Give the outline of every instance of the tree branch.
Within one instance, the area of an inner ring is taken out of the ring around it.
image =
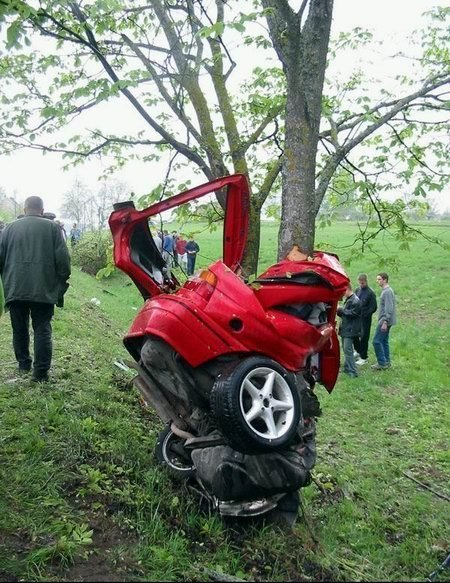
[[[94,53],[113,82],[119,84],[119,90],[130,102],[147,123],[163,138],[164,142],[168,143],[187,158],[195,163],[202,171],[209,180],[214,178],[209,167],[205,163],[202,157],[186,145],[178,141],[172,136],[159,124],[149,115],[129,89],[120,86],[120,82],[119,78],[109,63],[100,50],[92,30],[87,23],[86,18],[76,3],[72,1],[71,7],[75,16],[83,26],[89,41],[89,45]]]
[[[406,106],[418,97],[422,97],[427,93],[449,82],[450,78],[447,74],[441,74],[425,83],[421,89],[401,99],[396,101],[389,111],[379,117],[377,121],[373,123],[344,145],[337,149],[333,155],[329,158],[320,174],[320,180],[315,192],[315,210],[317,215],[320,208],[325,193],[333,174],[340,162],[353,149],[369,136],[390,120]],[[358,119],[355,123],[361,123],[362,119]]]
[[[280,172],[282,168],[282,161],[281,157],[271,163],[269,170],[266,175],[261,186],[258,191],[257,195],[258,202],[261,207],[267,198],[272,188],[274,183]]]
[[[201,144],[201,137],[199,133],[182,111],[178,106],[174,99],[171,97],[149,59],[144,55],[140,49],[127,35],[123,33],[122,37],[131,50],[135,53],[145,66],[147,70],[156,84],[160,93],[166,102],[178,118],[185,126],[188,131],[192,134],[199,144]]]
[[[271,123],[283,110],[285,106],[283,104],[271,110],[266,117],[256,129],[241,146],[241,152],[244,153],[254,144],[257,143],[258,138],[263,132],[269,123]]]
[[[430,99],[436,98],[432,95],[427,95],[427,93],[444,85],[450,82],[450,78],[447,73],[443,73],[434,77],[424,84],[424,86],[419,90],[400,100],[393,100],[386,102],[382,102],[364,112],[352,114],[339,122],[335,122],[336,129],[339,133],[346,130],[352,129],[357,125],[361,123],[361,119],[366,116],[370,116],[379,112],[380,110],[388,108],[395,108],[400,101],[406,100],[407,103],[419,97],[426,97]],[[321,138],[332,136],[333,128],[320,133]],[[414,103],[409,106],[414,106]]]

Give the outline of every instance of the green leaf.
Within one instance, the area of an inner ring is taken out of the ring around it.
[[[6,45],[8,49],[19,45],[18,39],[19,39],[21,31],[21,23],[18,21],[13,22],[7,29],[7,45]]]

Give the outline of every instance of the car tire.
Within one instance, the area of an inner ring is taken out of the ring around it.
[[[214,384],[210,400],[212,412],[219,428],[232,448],[248,454],[278,451],[289,446],[296,434],[301,415],[301,404],[294,376],[273,360],[262,357],[250,357],[223,371]]]
[[[180,481],[186,480],[194,476],[196,472],[195,467],[190,457],[189,453],[184,450],[183,445],[184,440],[175,434],[168,425],[164,430],[159,433],[155,448],[155,455],[158,462],[164,465],[172,477]]]

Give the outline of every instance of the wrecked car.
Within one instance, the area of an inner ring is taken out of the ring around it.
[[[335,326],[337,304],[348,285],[348,278],[336,255],[317,251],[309,258],[294,250],[286,258],[268,268],[250,283],[241,276],[241,262],[248,236],[249,187],[245,175],[233,175],[211,181],[137,211],[131,201],[116,204],[109,220],[114,243],[114,263],[131,278],[143,296],[144,302],[123,341],[133,360],[131,366],[138,372],[133,382],[146,404],[154,409],[166,426],[160,433],[155,446],[157,457],[176,478],[193,483],[209,497],[221,514],[252,515],[264,513],[277,506],[285,496],[308,484],[315,461],[315,422],[321,411],[315,388],[319,383],[330,393],[334,388],[339,370],[340,352]],[[219,192],[225,195],[222,257],[181,284],[171,270],[170,277],[155,277],[156,273],[165,275],[165,263],[149,231],[149,220],[163,212]]]

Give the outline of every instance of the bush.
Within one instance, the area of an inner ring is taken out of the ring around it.
[[[74,265],[78,265],[82,271],[95,276],[99,271],[107,266],[109,253],[112,246],[112,238],[109,231],[99,231],[95,232],[84,233],[76,245],[72,249],[72,261]]]

